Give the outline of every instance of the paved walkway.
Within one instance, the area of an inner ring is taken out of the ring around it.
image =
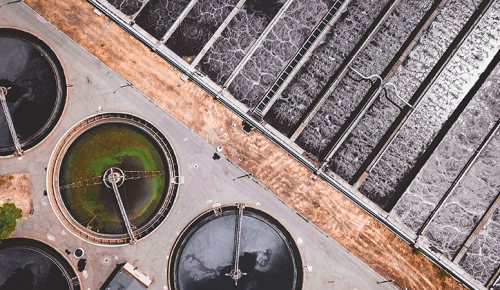
[[[21,161],[14,158],[0,159],[0,174],[26,172],[30,174],[33,200],[34,214],[19,223],[15,236],[29,237],[43,241],[62,252],[80,247],[86,251],[87,268],[81,275],[83,289],[98,289],[114,268],[115,264],[128,261],[154,279],[150,289],[167,289],[167,266],[169,254],[177,236],[190,221],[201,213],[210,209],[214,203],[232,204],[242,202],[249,206],[253,206],[271,214],[285,226],[296,240],[302,255],[303,262],[306,266],[303,289],[394,289],[388,284],[375,283],[384,280],[368,267],[302,218],[270,192],[250,178],[233,179],[246,173],[223,158],[216,161],[211,158],[215,150],[187,128],[152,103],[133,88],[125,87],[113,92],[127,82],[86,52],[67,37],[21,3],[16,3],[0,8],[0,27],[13,27],[31,32],[45,41],[56,52],[63,65],[69,86],[67,104],[61,120],[47,139],[32,149],[27,151]],[[44,193],[46,189],[46,170],[51,153],[57,142],[69,128],[88,116],[98,113],[100,109],[106,112],[128,112],[142,117],[155,125],[167,136],[177,154],[181,175],[185,176],[185,184],[180,187],[175,205],[164,223],[152,234],[136,244],[119,247],[94,246],[79,239],[65,229],[56,218]],[[68,255],[71,265],[76,266],[76,259]],[[10,1],[0,0],[0,5]]]

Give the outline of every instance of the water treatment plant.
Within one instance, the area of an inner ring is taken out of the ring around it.
[[[13,204],[23,212],[9,238],[0,241],[0,290],[116,290],[120,289],[191,290],[442,289],[500,290],[500,0],[267,0],[99,0],[77,1],[35,0],[0,1],[0,230],[9,228],[5,205]]]

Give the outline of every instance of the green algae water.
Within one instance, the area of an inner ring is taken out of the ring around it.
[[[106,234],[122,234],[127,232],[120,214],[119,208],[112,189],[106,187],[104,183],[88,184],[70,188],[61,188],[65,185],[92,180],[101,180],[105,171],[111,167],[117,167],[126,172],[130,171],[153,172],[165,172],[160,176],[148,176],[136,179],[127,179],[119,189],[128,217],[133,227],[139,228],[148,222],[155,214],[164,201],[168,184],[168,167],[162,151],[156,141],[145,132],[135,126],[123,123],[104,123],[96,126],[82,133],[69,147],[62,161],[59,176],[60,192],[66,207],[76,221],[93,231]]]

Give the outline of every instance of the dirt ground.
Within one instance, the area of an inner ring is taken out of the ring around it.
[[[413,253],[411,247],[380,223],[323,180],[310,178],[311,172],[283,150],[258,132],[247,134],[241,130],[241,120],[225,107],[193,83],[181,81],[179,72],[107,18],[93,12],[93,6],[85,1],[25,0],[27,4],[79,44],[133,84],[138,89],[212,145],[224,147],[223,153],[233,162],[247,171],[253,173],[256,178],[307,219],[387,279],[394,279],[401,285],[410,289],[463,289],[456,281],[425,257],[421,255]]]
[[[30,215],[32,210],[32,200],[31,196],[29,174],[18,174],[0,175],[0,206],[6,203],[14,203],[18,208],[22,209],[23,218]]]

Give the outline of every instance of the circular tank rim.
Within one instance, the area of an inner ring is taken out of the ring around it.
[[[297,259],[294,258],[297,274],[297,284],[295,290],[302,290],[303,288],[304,275],[303,266],[303,259],[302,254],[293,237],[289,230],[277,219],[267,211],[250,206],[245,206],[245,209],[262,216],[273,224],[271,226],[274,230],[278,229],[279,230],[278,234],[284,239],[287,246]],[[169,253],[167,271],[167,285],[173,290],[179,290],[177,284],[177,278],[175,277],[176,271],[175,267],[178,262],[178,258],[175,254],[180,248],[184,244],[183,241],[188,235],[194,233],[196,230],[195,224],[203,219],[215,214],[213,208],[209,208],[192,219],[182,230],[178,235]],[[229,203],[228,204],[219,206],[221,210],[237,210],[237,204]]]
[[[79,121],[68,129],[59,140],[52,151],[47,168],[46,183],[47,193],[50,205],[56,217],[59,221],[68,231],[81,240],[93,245],[107,247],[117,247],[131,245],[127,242],[121,242],[122,239],[128,239],[128,234],[103,234],[90,231],[83,227],[73,218],[65,206],[62,200],[56,185],[58,181],[58,176],[60,165],[66,151],[75,139],[79,137],[82,133],[98,125],[107,123],[107,118],[112,119],[118,119],[122,116],[135,118],[144,122],[158,132],[162,136],[155,136],[149,127],[141,127],[136,124],[124,123],[132,125],[138,128],[147,134],[157,142],[164,154],[164,157],[169,167],[170,181],[164,201],[160,209],[154,216],[159,215],[157,218],[153,218],[142,227],[137,230],[139,233],[135,235],[138,243],[154,233],[167,219],[177,199],[180,184],[172,181],[180,175],[176,152],[169,142],[170,138],[156,126],[148,120],[135,114],[128,112],[121,112],[107,111],[90,115]],[[164,145],[161,137],[165,138],[166,142]],[[121,121],[126,121],[123,117]],[[100,119],[92,120],[100,117]],[[148,230],[151,226],[152,230]]]
[[[82,284],[82,280],[77,270],[68,259],[67,260],[61,251],[55,247],[38,238],[33,237],[19,236],[13,235],[7,239],[3,240],[1,244],[18,243],[25,243],[23,248],[28,248],[35,251],[43,255],[55,263],[56,265],[63,273],[70,286],[70,290],[79,290],[83,289]],[[40,247],[38,248],[30,248],[29,243],[33,243]],[[76,286],[70,281],[76,277],[78,284]],[[68,279],[71,273],[67,273],[70,269],[73,274],[73,278]],[[0,245],[0,249],[3,247]],[[62,265],[63,269],[60,268]]]
[[[60,97],[57,102],[62,102],[61,109],[55,117],[52,111],[50,118],[56,118],[56,120],[50,127],[51,127],[45,136],[41,137],[31,146],[23,148],[23,155],[34,150],[50,137],[61,122],[67,108],[68,90],[67,91],[66,71],[63,63],[56,53],[52,45],[51,45],[42,37],[37,33],[33,31],[7,25],[1,25],[0,30],[9,30],[18,32],[35,39],[39,42],[36,46],[45,46],[44,52],[51,56],[47,59],[53,70],[57,85],[61,85],[59,92]],[[0,159],[16,158],[15,153],[7,154],[0,154]],[[48,126],[44,125],[35,135]]]

